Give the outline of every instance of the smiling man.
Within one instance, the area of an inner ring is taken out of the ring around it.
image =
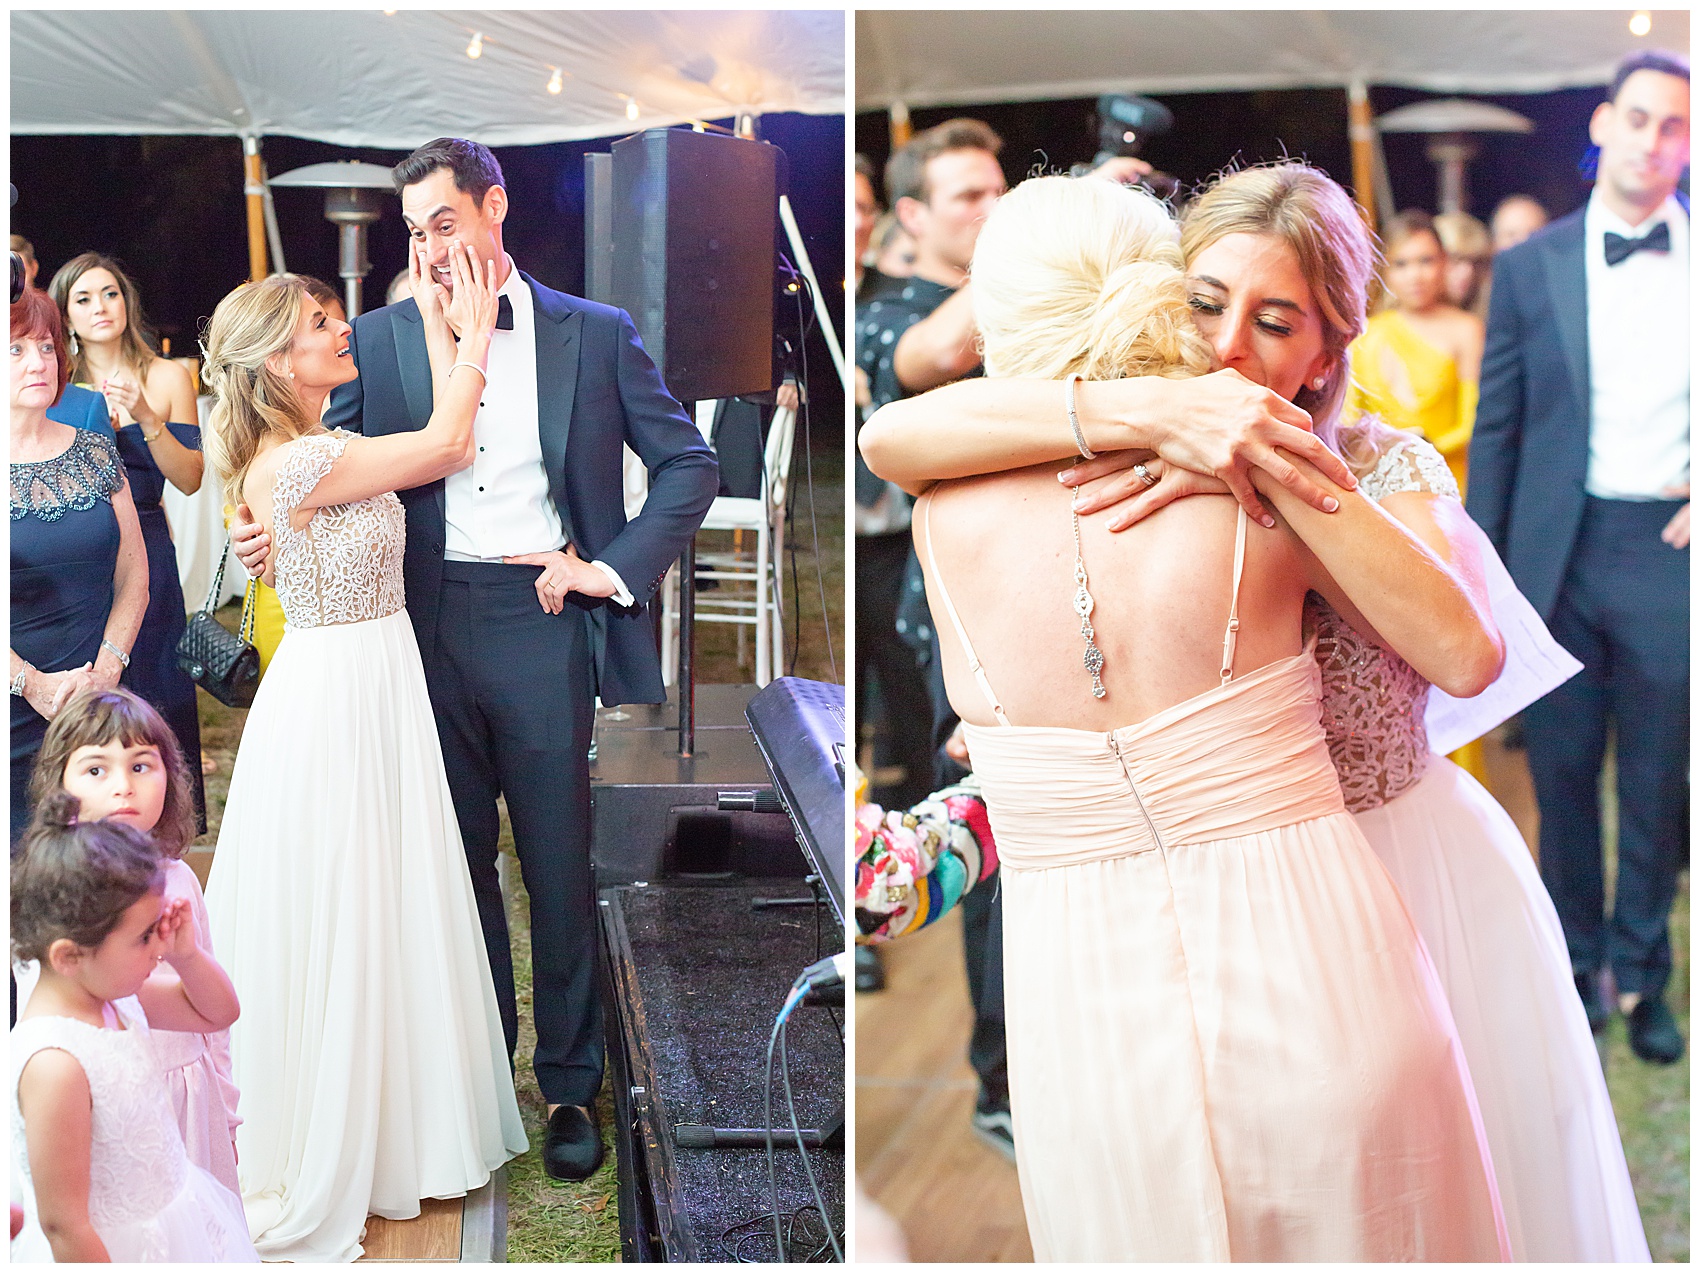
[[[504,797],[531,906],[536,1077],[551,1114],[542,1160],[557,1179],[583,1179],[595,1171],[603,1155],[592,1106],[603,1075],[603,1031],[596,985],[596,929],[591,861],[588,757],[595,695],[608,705],[665,700],[648,604],[666,570],[694,535],[718,489],[716,460],[678,403],[669,395],[625,312],[547,289],[518,270],[502,245],[510,205],[501,170],[490,150],[475,142],[444,137],[419,148],[393,170],[407,226],[439,283],[451,288],[446,259],[457,241],[496,265],[501,311],[489,351],[487,387],[474,423],[476,456],[470,469],[400,494],[408,520],[404,568],[407,607],[422,655],[511,1055],[517,1043],[517,1012],[507,926],[497,880],[498,797]],[[335,392],[325,423],[374,435],[421,428],[431,413],[433,390],[419,311],[411,298],[357,318],[350,343],[361,375]],[[621,443],[629,444],[649,468],[649,495],[641,513],[628,524],[622,504]]]
[[[1562,922],[1578,987],[1596,1032],[1609,1019],[1599,976],[1611,968],[1636,1054],[1658,1064],[1679,1060],[1685,1044],[1663,996],[1672,965],[1667,916],[1687,854],[1689,739],[1689,471],[1690,465],[1689,212],[1677,186],[1689,160],[1689,65],[1679,56],[1648,49],[1624,60],[1589,126],[1599,153],[1597,182],[1586,206],[1497,257],[1471,460],[1467,509],[1494,542],[1519,587],[1585,670],[1524,713],[1525,733],[1540,812],[1540,868]],[[1606,916],[1598,787],[1609,727],[1614,733],[1619,810],[1618,871],[1612,914]]]

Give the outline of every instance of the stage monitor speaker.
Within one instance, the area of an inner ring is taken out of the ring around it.
[[[773,325],[778,198],[784,187],[784,153],[773,145],[727,135],[683,129],[653,129],[613,143],[609,220],[612,232],[612,303],[628,311],[672,396],[685,403],[766,391],[773,387]]]
[[[603,304],[613,304],[612,272],[613,262],[612,197],[612,156],[604,153],[585,154],[586,224],[585,228],[586,272],[585,295],[587,299]]]

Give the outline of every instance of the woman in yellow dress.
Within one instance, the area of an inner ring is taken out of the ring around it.
[[[1373,413],[1395,428],[1419,430],[1444,456],[1462,490],[1465,484],[1468,446],[1474,419],[1484,338],[1483,321],[1449,302],[1445,289],[1447,256],[1428,214],[1410,210],[1393,219],[1384,237],[1385,281],[1391,304],[1369,319],[1366,330],[1349,348],[1352,376],[1342,419]]]
[[[1395,428],[1420,431],[1444,457],[1462,493],[1465,488],[1468,450],[1476,409],[1485,332],[1483,320],[1449,301],[1446,288],[1448,256],[1430,215],[1413,209],[1393,218],[1382,241],[1386,264],[1384,281],[1391,303],[1368,320],[1365,331],[1349,347],[1351,379],[1341,418],[1348,420],[1373,413]],[[1448,757],[1486,786],[1487,778],[1482,743],[1475,739]]]

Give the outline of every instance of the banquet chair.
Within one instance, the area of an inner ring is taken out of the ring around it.
[[[695,595],[696,621],[746,625],[755,628],[755,684],[765,686],[784,663],[783,555],[788,482],[794,447],[796,410],[779,406],[772,417],[764,449],[760,496],[749,498],[722,496],[715,499],[700,530],[741,532],[730,551],[697,552],[697,579],[715,579],[721,586]],[[662,651],[664,684],[673,685],[677,675],[679,639],[678,596],[678,563],[674,563],[663,586]],[[753,537],[754,547],[738,546],[737,539],[747,542]]]

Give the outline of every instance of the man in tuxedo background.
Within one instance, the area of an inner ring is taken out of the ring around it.
[[[459,242],[496,266],[501,315],[490,346],[487,383],[474,424],[476,452],[471,468],[399,494],[406,510],[405,591],[428,683],[511,1056],[517,1045],[518,1021],[509,938],[497,877],[498,796],[505,800],[531,909],[535,1073],[549,1112],[543,1167],[556,1179],[585,1179],[603,1160],[594,1107],[604,1062],[590,837],[589,752],[595,696],[608,705],[665,701],[649,603],[670,564],[689,543],[715,497],[719,481],[715,456],[663,383],[626,312],[548,289],[517,270],[502,243],[510,203],[494,154],[477,142],[443,137],[420,147],[393,170],[406,225],[438,284],[451,288],[447,254]],[[372,435],[422,428],[432,410],[432,385],[418,307],[411,297],[356,318],[349,345],[361,375],[332,394],[325,423]],[[649,492],[641,513],[628,523],[623,508],[621,443],[629,444],[649,469]],[[266,542],[239,529],[239,551],[251,571]]]
[[[1610,1018],[1599,975],[1610,966],[1636,1054],[1659,1064],[1679,1060],[1685,1043],[1663,997],[1671,968],[1668,914],[1687,855],[1689,688],[1689,214],[1677,191],[1689,155],[1689,66],[1680,56],[1647,50],[1627,57],[1589,125],[1600,159],[1589,203],[1497,257],[1470,467],[1467,509],[1493,541],[1518,585],[1563,645],[1586,665],[1580,674],[1525,711],[1525,737],[1540,810],[1540,868],[1562,922],[1579,991],[1596,1032]],[[1615,735],[1619,824],[1615,902],[1609,920],[1605,908],[1598,788],[1609,728]]]

